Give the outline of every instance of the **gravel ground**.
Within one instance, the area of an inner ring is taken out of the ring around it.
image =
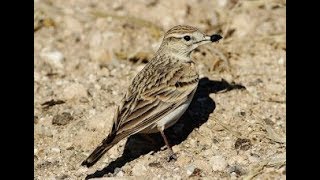
[[[162,1],[156,0],[118,1],[78,0],[64,1],[35,0],[34,27],[34,107],[34,138],[35,142],[34,155],[35,179],[160,179],[286,179],[286,1],[278,0],[241,0],[210,0]],[[97,164],[90,168],[81,167],[80,164],[109,132],[115,110],[132,79],[145,65],[160,45],[164,31],[178,24],[186,24],[194,26],[209,34],[220,33],[224,37],[220,42],[199,47],[192,55],[201,76],[199,87],[189,108],[177,124],[165,131],[178,157],[177,161],[166,162],[167,153],[159,133],[149,137],[157,143],[152,143],[140,135],[133,136],[120,142],[106,153]]]

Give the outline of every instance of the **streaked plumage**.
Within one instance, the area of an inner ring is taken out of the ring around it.
[[[82,162],[82,165],[91,166],[108,150],[121,140],[136,133],[155,133],[160,131],[168,148],[173,152],[167,141],[163,131],[174,124],[186,110],[190,103],[196,90],[199,80],[199,76],[194,63],[190,58],[190,53],[198,46],[205,43],[210,42],[210,36],[206,36],[197,29],[192,26],[180,26],[172,27],[165,35],[162,44],[154,57],[136,76],[133,80],[119,106],[115,115],[112,129],[110,133],[92,153],[86,160]],[[189,39],[184,37],[189,35]]]

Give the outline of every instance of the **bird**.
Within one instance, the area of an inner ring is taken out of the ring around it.
[[[112,128],[107,136],[80,165],[84,166],[91,167],[111,148],[121,140],[137,133],[144,134],[156,133],[160,132],[166,146],[170,153],[169,159],[175,159],[177,158],[164,132],[164,130],[175,124],[186,110],[192,100],[197,88],[199,80],[199,75],[194,62],[191,58],[191,54],[194,49],[210,42],[217,42],[223,37],[218,34],[214,34],[210,36],[203,33],[197,28],[189,25],[177,25],[168,30],[164,35],[161,45],[153,57],[137,75],[133,79],[118,107],[114,116]]]

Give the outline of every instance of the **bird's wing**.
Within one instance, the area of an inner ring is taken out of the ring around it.
[[[114,121],[113,131],[118,135],[122,136],[123,138],[136,133],[157,122],[163,117],[171,112],[188,100],[189,96],[196,90],[198,82],[198,75],[195,70],[194,64],[187,63],[176,66],[166,66],[162,68],[171,68],[169,69],[163,69],[159,66],[155,72],[143,72],[135,78],[132,85],[124,98]],[[142,84],[147,84],[147,86],[142,86]],[[144,78],[139,78],[139,76]]]

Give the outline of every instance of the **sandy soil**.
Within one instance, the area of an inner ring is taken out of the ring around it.
[[[154,0],[120,1],[77,0],[63,1],[35,0],[34,29],[34,64],[34,130],[34,155],[35,179],[74,179],[97,178],[126,179],[286,179],[286,2],[281,0],[249,0],[245,1],[229,0],[210,0],[164,1]],[[218,44],[205,45],[197,49],[192,55],[197,64],[201,79],[198,89],[190,107],[176,125],[166,131],[178,157],[177,161],[166,162],[167,152],[159,134],[155,134],[150,137],[160,143],[152,144],[143,137],[136,135],[122,141],[108,151],[104,157],[94,166],[88,169],[79,165],[83,161],[108,133],[111,127],[113,115],[116,107],[133,77],[142,69],[160,45],[163,33],[171,27],[180,24],[194,25],[208,34],[219,33],[224,37]]]

